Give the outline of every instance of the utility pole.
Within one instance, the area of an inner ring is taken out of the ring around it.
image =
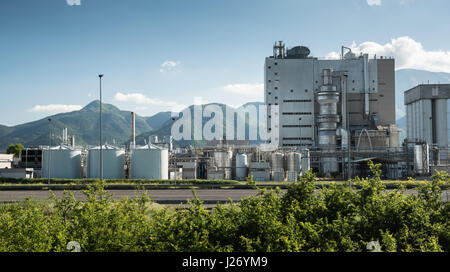
[[[48,157],[48,185],[50,185],[50,172],[51,174],[50,170],[51,156],[51,143],[52,145],[51,138],[51,132],[52,134],[51,125],[51,118],[48,118],[49,124],[49,140]]]
[[[103,74],[99,74],[100,92],[100,179],[102,182],[103,178],[103,155],[102,138],[102,89],[101,80],[103,76]]]

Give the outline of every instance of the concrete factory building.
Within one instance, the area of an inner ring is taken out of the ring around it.
[[[450,136],[450,84],[426,84],[424,85],[419,85],[409,90],[404,93],[404,102],[406,106],[407,114],[407,138],[409,143],[429,145],[435,151],[432,158],[436,164],[448,163],[448,148]]]
[[[309,56],[310,52],[308,48],[299,45],[288,50],[283,43],[274,44],[273,55],[265,59],[265,103],[268,107],[268,130],[271,130],[271,106],[279,106],[279,148],[298,147],[316,148],[323,151],[320,171],[326,173],[339,171],[335,155],[327,158],[327,154],[331,154],[337,150],[349,148],[365,148],[376,149],[397,148],[399,144],[398,135],[395,118],[395,84],[394,59],[381,57],[369,59],[368,54],[357,56],[350,51],[338,60],[322,60]]]

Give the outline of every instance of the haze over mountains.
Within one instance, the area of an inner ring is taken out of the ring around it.
[[[71,112],[57,114],[52,116],[35,121],[9,127],[0,125],[0,149],[5,149],[9,144],[21,143],[25,146],[49,145],[49,123],[48,118],[52,119],[51,123],[52,131],[52,144],[60,144],[63,128],[67,127],[69,135],[75,135],[77,145],[98,145],[99,118],[99,100],[92,102],[80,110]],[[434,84],[439,83],[443,84],[450,83],[450,73],[440,73],[409,69],[404,69],[396,71],[396,95],[397,121],[399,128],[406,130],[405,113],[405,109],[403,97],[403,92],[419,84]],[[103,128],[104,142],[111,144],[123,144],[129,142],[131,121],[130,111],[123,111],[110,104],[104,104],[103,109]],[[144,139],[147,140],[150,135],[157,135],[161,137],[170,135],[172,125],[174,121],[171,116],[171,112],[160,112],[150,117],[143,117],[136,114],[136,140],[137,144],[144,144]],[[219,105],[224,111],[228,106],[220,103],[212,103]],[[248,104],[257,106],[263,104],[260,102],[249,102]],[[250,120],[246,120],[247,125]],[[205,118],[202,123],[205,124]],[[404,137],[404,130],[402,137]]]

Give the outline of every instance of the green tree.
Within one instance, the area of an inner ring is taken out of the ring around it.
[[[7,149],[7,153],[10,154],[14,154],[14,157],[19,158],[24,147],[22,144],[19,143],[15,145],[14,144],[10,144]]]

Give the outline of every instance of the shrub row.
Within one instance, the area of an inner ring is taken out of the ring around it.
[[[382,251],[448,251],[450,247],[450,204],[441,200],[441,189],[437,183],[449,178],[447,173],[437,172],[433,177],[433,182],[420,185],[417,195],[402,194],[402,188],[388,193],[380,180],[379,165],[369,164],[374,174],[372,178],[352,180],[362,188],[354,191],[346,186],[333,185],[327,188],[321,188],[318,193],[314,184],[315,176],[309,173],[290,186],[284,194],[277,190],[261,190],[258,195],[242,199],[239,204],[218,205],[209,212],[197,197],[186,209],[175,209],[168,207],[156,207],[145,194],[135,199],[113,200],[101,183],[85,192],[87,200],[83,202],[76,200],[69,192],[61,199],[53,197],[51,201],[44,203],[27,200],[22,203],[0,206],[0,251],[67,251],[66,246],[71,240],[80,243],[82,251],[200,251],[204,252],[215,251],[277,252],[292,251],[366,251],[369,242],[374,241],[380,244]]]

